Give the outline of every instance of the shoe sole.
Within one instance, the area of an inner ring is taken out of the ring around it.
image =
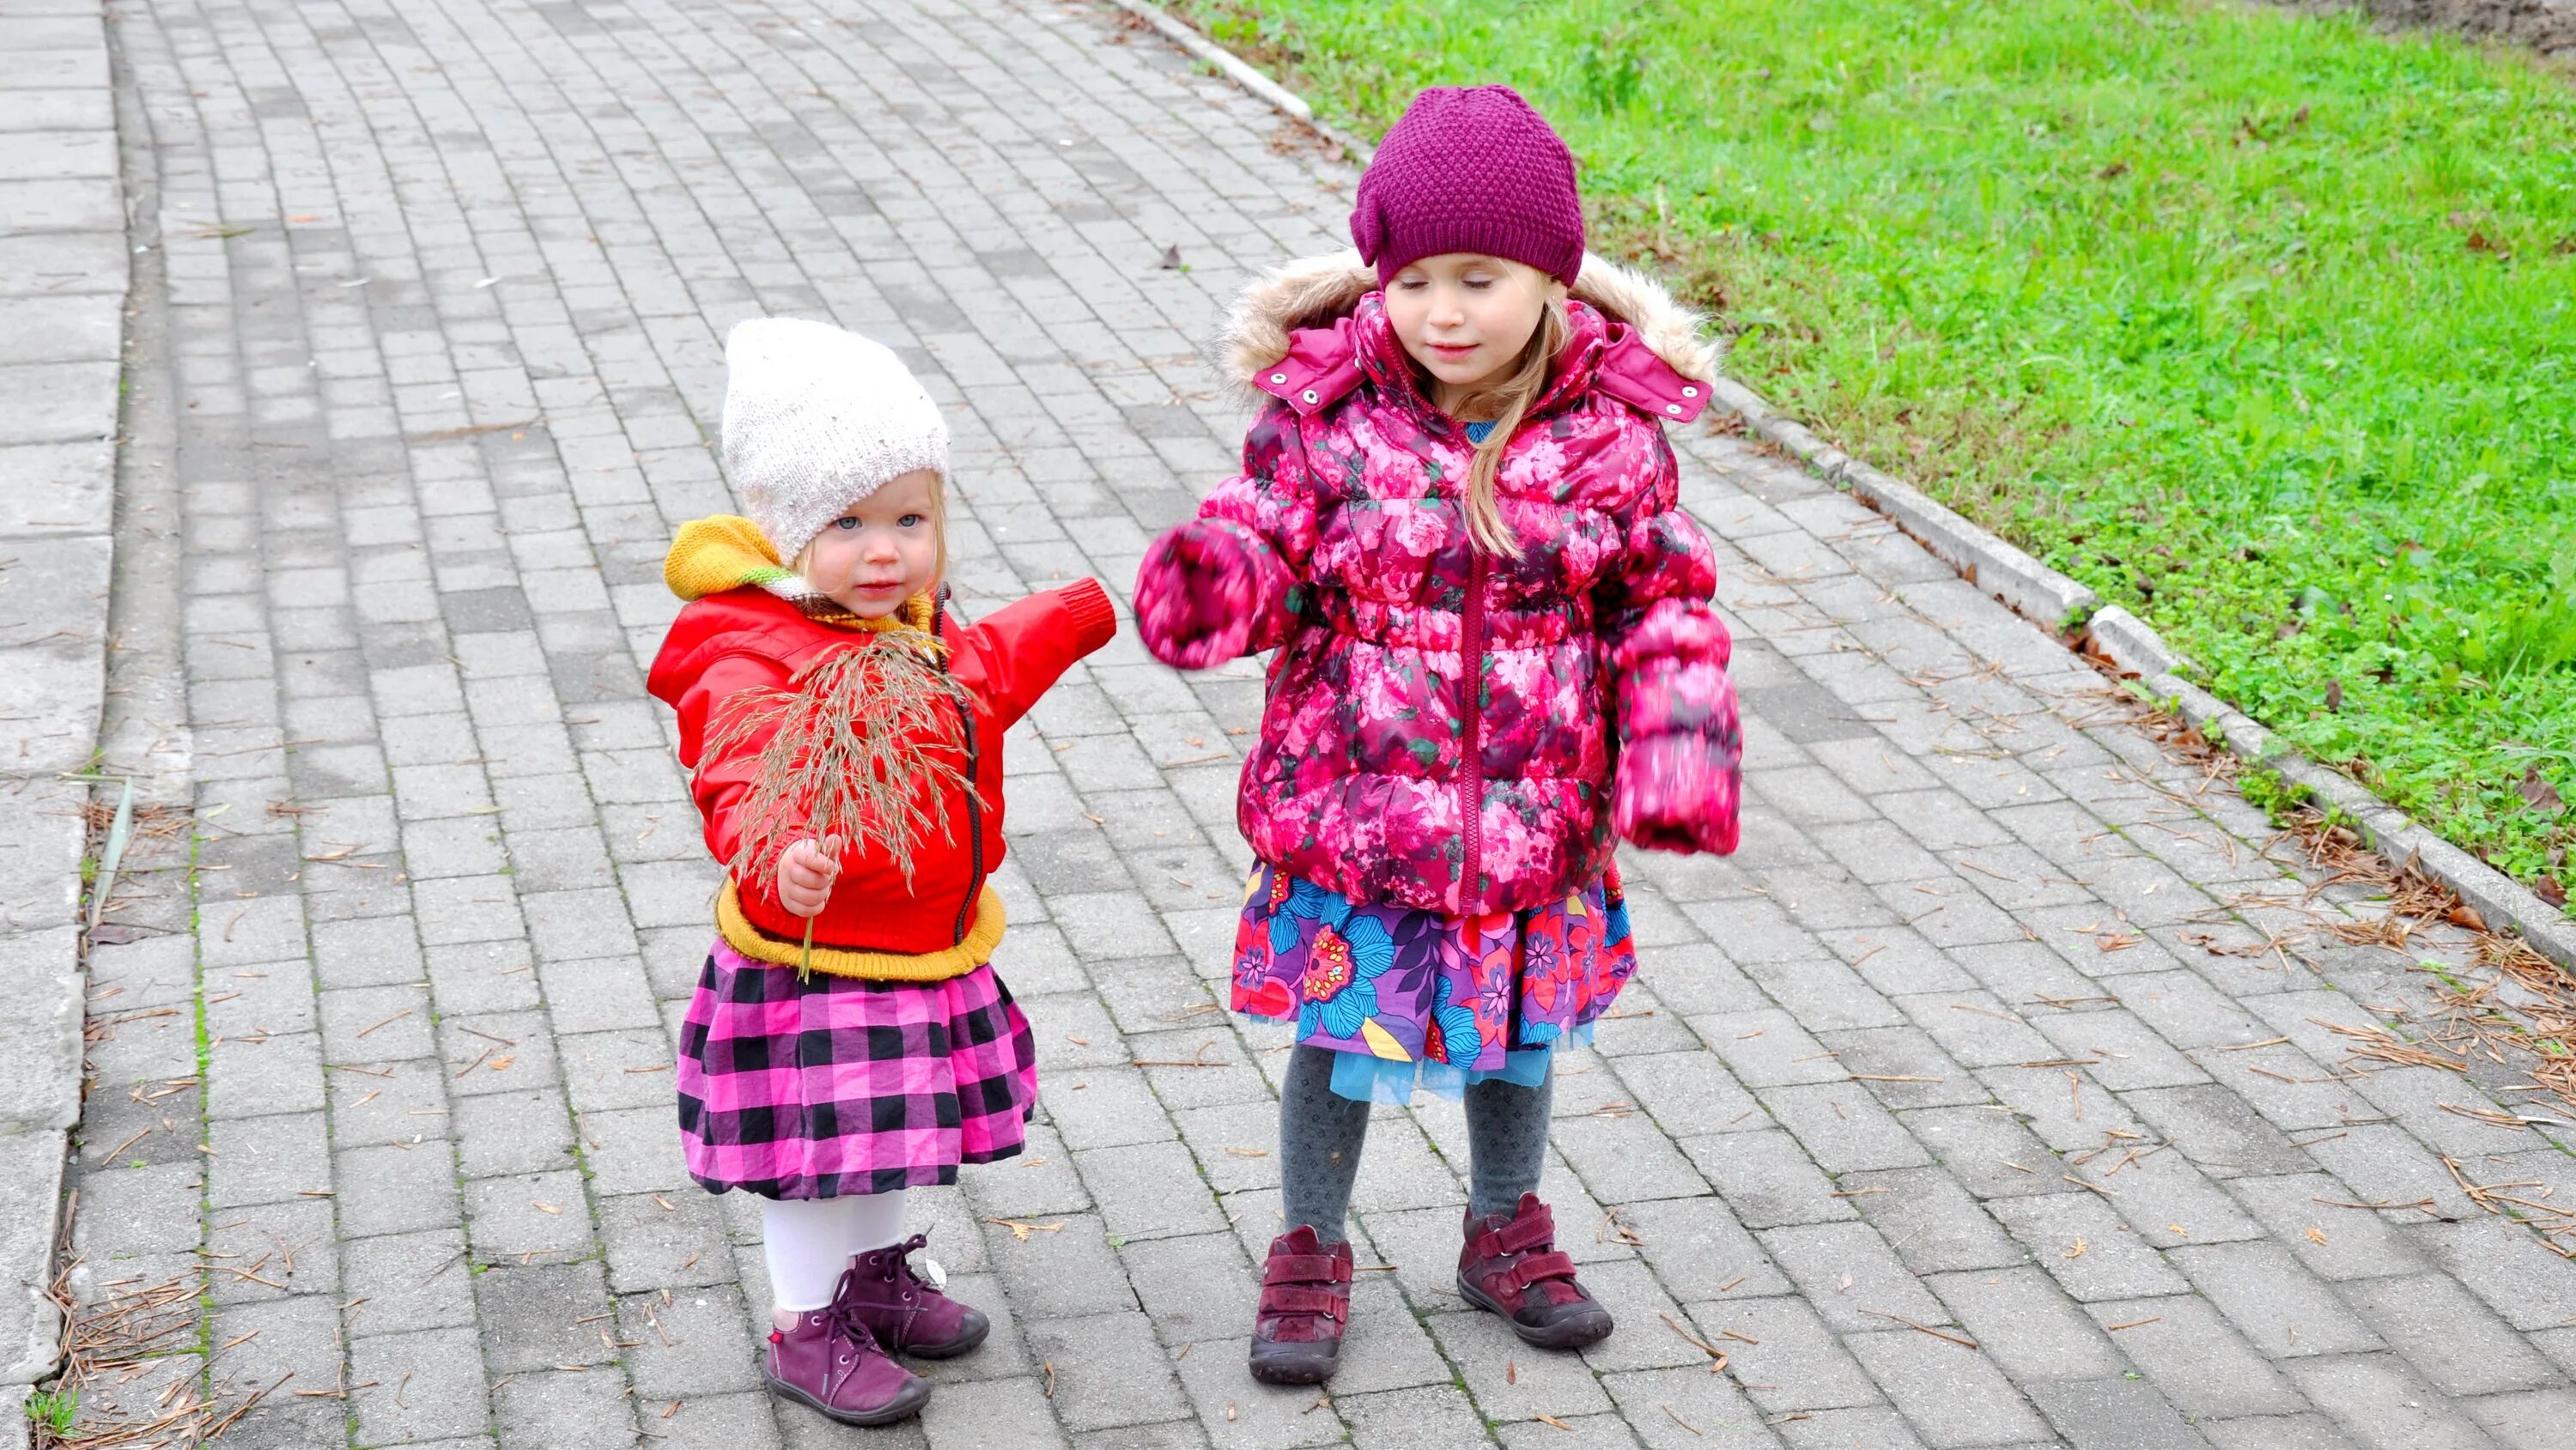
[[[764,1371],[764,1379],[771,1392],[799,1403],[836,1422],[858,1427],[878,1427],[917,1417],[930,1395],[930,1387],[926,1381],[916,1379],[885,1406],[873,1411],[850,1411],[831,1406],[799,1387],[787,1383]]]
[[[991,1327],[988,1321],[978,1333],[943,1346],[908,1346],[897,1352],[903,1356],[932,1360],[943,1360],[961,1356],[981,1346],[989,1336]]]
[[[1610,1315],[1596,1304],[1597,1318],[1566,1321],[1554,1326],[1532,1328],[1525,1325],[1461,1274],[1456,1281],[1459,1292],[1469,1302],[1502,1318],[1522,1341],[1536,1347],[1555,1349],[1582,1348],[1606,1339],[1616,1328]]]
[[[1338,1349],[1333,1357],[1317,1365],[1283,1365],[1267,1364],[1255,1357],[1250,1363],[1250,1373],[1257,1382],[1278,1385],[1312,1385],[1326,1383],[1338,1367]]]

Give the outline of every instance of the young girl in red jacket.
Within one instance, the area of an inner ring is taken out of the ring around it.
[[[677,1068],[680,1125],[689,1172],[712,1193],[741,1189],[762,1198],[765,1253],[775,1306],[765,1373],[772,1390],[848,1424],[879,1425],[917,1415],[930,1387],[889,1356],[951,1357],[977,1347],[990,1325],[911,1262],[926,1238],[903,1233],[906,1188],[954,1182],[959,1166],[1018,1154],[1036,1086],[1029,1026],[990,963],[1005,917],[987,878],[1003,857],[1002,735],[1070,665],[1113,636],[1112,606],[1093,580],[1038,594],[962,628],[944,610],[942,512],[948,436],[933,404],[891,351],[821,323],[766,319],[743,323],[728,337],[722,461],[751,516],[699,519],[678,531],[665,579],[685,601],[650,674],[650,692],[675,708],[708,847],[729,874],[714,907],[718,932],[684,1022]]]

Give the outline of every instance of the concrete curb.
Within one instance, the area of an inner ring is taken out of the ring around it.
[[[38,118],[45,135],[0,136],[0,141],[41,146],[66,134],[108,141],[104,147],[62,146],[52,165],[0,182],[0,532],[13,558],[0,579],[0,610],[56,633],[0,649],[0,714],[18,723],[0,788],[0,1420],[0,1446],[25,1443],[24,1398],[59,1366],[62,1319],[47,1293],[54,1280],[68,1137],[80,1114],[84,993],[81,899],[90,786],[73,775],[90,770],[104,703],[116,444],[129,265],[105,14],[95,0],[0,0],[0,17],[21,40],[0,72],[0,92],[26,101],[5,114]]]
[[[2423,827],[2353,780],[2307,757],[2255,722],[2181,676],[2196,669],[2145,622],[1914,488],[1825,442],[1802,425],[1775,412],[1759,395],[1733,378],[1719,378],[1714,397],[1743,419],[1748,433],[1795,457],[1820,478],[1849,490],[1971,581],[2059,639],[2112,664],[2232,754],[2308,789],[2317,801],[2349,817],[2373,849],[2452,890],[2495,930],[2510,928],[2560,967],[2576,972],[2576,922],[2499,871]],[[1148,0],[1110,0],[1275,107],[1330,139],[1364,165],[1373,148],[1318,121],[1310,104]]]
[[[1142,21],[1173,44],[1213,66],[1250,93],[1342,149],[1364,167],[1374,150],[1369,144],[1318,119],[1308,102],[1150,0],[1107,0],[1112,5]]]

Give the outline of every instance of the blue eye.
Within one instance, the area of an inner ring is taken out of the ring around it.
[[[859,522],[855,517],[845,516],[834,521],[833,527],[846,531],[855,529],[859,526]]]
[[[899,526],[908,529],[918,527],[926,521],[925,516],[919,513],[908,513],[899,519]]]

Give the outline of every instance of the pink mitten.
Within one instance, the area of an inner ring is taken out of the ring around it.
[[[1141,563],[1134,598],[1139,634],[1153,656],[1182,670],[1206,668],[1245,654],[1254,629],[1258,589],[1254,561],[1245,543],[1225,528],[1200,520],[1175,527],[1151,543]]]
[[[1627,745],[1618,760],[1613,803],[1613,826],[1618,836],[1644,848],[1685,853],[1729,854],[1736,849],[1739,835],[1740,751],[1708,736],[1684,733],[1651,736]]]

